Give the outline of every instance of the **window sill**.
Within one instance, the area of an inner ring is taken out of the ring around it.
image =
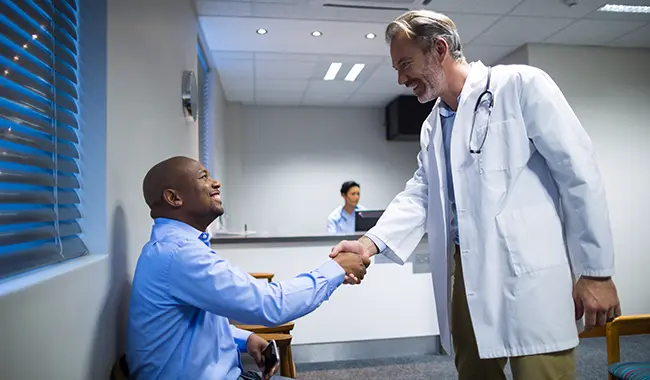
[[[10,294],[15,293],[62,275],[100,262],[108,258],[108,255],[89,254],[85,256],[45,267],[4,279],[0,281],[0,298]]]

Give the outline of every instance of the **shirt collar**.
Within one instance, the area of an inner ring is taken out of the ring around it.
[[[441,99],[439,110],[440,116],[445,118],[449,117],[454,116],[456,112],[449,107],[444,100]],[[458,103],[460,103],[460,94],[457,99]]]
[[[197,238],[209,246],[210,242],[210,233],[198,230],[191,226],[183,222],[177,220],[165,218],[156,218],[154,221],[154,228],[160,226],[167,226],[171,227],[189,237]]]

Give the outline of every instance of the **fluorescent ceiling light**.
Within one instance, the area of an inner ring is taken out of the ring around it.
[[[322,34],[322,32],[318,31],[313,31],[311,34],[312,36],[317,37],[321,36]]]
[[[364,36],[368,39],[373,39],[377,36],[373,33],[368,33]]]
[[[323,79],[326,80],[333,80],[337,77],[336,76],[342,65],[342,63],[335,62],[330,65],[330,66]]]
[[[351,82],[355,81],[358,76],[365,66],[365,64],[354,64],[354,65],[350,70],[345,78],[345,80]]]
[[[598,9],[598,11],[608,12],[629,13],[650,13],[650,6],[642,6],[626,5],[608,4]]]
[[[262,35],[267,34],[268,31],[266,29],[260,28],[261,29],[257,29],[256,32],[257,34]]]

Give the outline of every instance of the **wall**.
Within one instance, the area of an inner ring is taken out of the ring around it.
[[[650,76],[647,71],[650,66],[650,49],[643,50],[612,48],[530,45],[527,50],[529,63],[548,72],[558,84],[593,141],[599,166],[605,181],[615,245],[616,274],[615,278],[624,314],[650,313],[650,296],[647,290],[650,286],[650,279],[646,272],[650,265],[650,257],[647,253],[647,248],[650,244],[650,236],[647,231],[647,217],[650,213],[650,201],[647,196],[647,185],[650,181],[650,172],[646,166],[650,159],[649,147],[650,141]]]
[[[83,59],[86,69],[81,76],[81,82],[89,86],[84,96],[92,97],[92,116],[82,109],[88,140],[101,145],[84,147],[86,157],[100,154],[107,147],[104,167],[95,163],[84,169],[84,182],[92,182],[96,189],[106,183],[105,189],[84,195],[86,211],[99,209],[105,219],[83,227],[93,230],[91,236],[104,236],[108,241],[108,251],[92,252],[91,256],[31,274],[2,285],[14,287],[10,294],[0,294],[0,338],[2,349],[0,356],[1,377],[9,379],[60,379],[75,380],[106,379],[117,351],[122,346],[129,280],[142,245],[149,237],[151,221],[141,195],[141,181],[148,168],[158,161],[173,155],[198,156],[198,136],[195,124],[184,122],[181,107],[181,74],[183,70],[197,70],[197,24],[191,0],[110,0],[107,5],[108,19],[104,18],[105,1],[82,1],[80,19],[87,29],[81,32],[81,51],[95,48],[100,50]],[[93,197],[105,194],[107,198],[93,203]],[[85,36],[97,35],[98,40],[89,43]],[[105,90],[106,69],[108,73],[108,94]],[[102,34],[108,45],[107,53],[101,40]],[[90,246],[99,247],[103,245],[92,242]]]
[[[343,203],[339,191],[343,181],[354,180],[361,184],[361,204],[369,208],[383,209],[404,186],[417,167],[416,157],[419,149],[418,142],[386,141],[383,109],[358,108],[264,107],[229,105],[227,110],[226,149],[227,169],[223,192],[226,197],[226,222],[228,229],[235,232],[242,231],[246,223],[249,231],[271,235],[326,234],[327,217],[333,209]]]

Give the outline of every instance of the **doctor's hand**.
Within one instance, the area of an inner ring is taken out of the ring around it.
[[[269,380],[277,371],[279,367],[279,361],[269,373],[265,373],[265,361],[263,353],[264,349],[267,347],[268,343],[265,339],[255,334],[251,334],[247,340],[246,345],[247,351],[254,360],[256,364],[263,374],[262,380]]]
[[[345,240],[340,242],[334,247],[333,247],[329,256],[333,259],[342,252],[351,252],[361,256],[366,267],[370,266],[370,257],[376,254],[376,248],[373,242],[365,236],[356,241],[349,241]],[[359,284],[360,280],[352,273],[346,273],[344,284]]]
[[[584,312],[585,320],[585,331],[589,331],[596,326],[604,326],[608,322],[621,315],[620,302],[617,293],[616,286],[611,278],[604,278],[586,277],[582,276],[577,282],[574,287],[573,294],[576,316],[576,320],[580,319]]]
[[[370,258],[350,252],[340,252],[332,259],[336,262],[343,268],[346,274],[346,282],[344,283],[353,284],[359,284],[366,274],[366,269],[370,264]],[[349,276],[355,279],[355,282],[351,282],[347,281]]]

